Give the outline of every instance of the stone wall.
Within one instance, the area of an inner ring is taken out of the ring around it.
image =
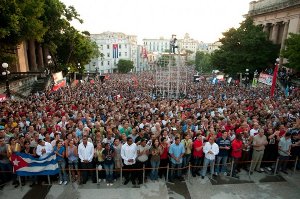
[[[28,96],[30,94],[33,84],[37,81],[37,77],[35,76],[30,76],[32,77],[28,77],[18,80],[14,80],[16,81],[9,82],[10,90],[13,96],[14,96],[14,93],[20,94],[24,96]],[[0,93],[5,93],[6,89],[5,81],[4,83],[0,85]]]

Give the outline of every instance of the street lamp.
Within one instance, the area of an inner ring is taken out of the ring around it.
[[[249,69],[246,69],[245,76],[245,86],[248,87],[249,79]]]
[[[46,75],[49,75],[50,73],[50,66],[52,63],[52,58],[49,54],[47,57],[48,61],[48,68],[47,66],[45,73],[46,71]]]
[[[8,69],[8,65],[7,63],[3,63],[2,66],[3,67],[5,71],[2,72],[2,75],[6,77],[6,94],[9,99],[10,95],[9,82],[8,76],[10,73],[10,71]]]

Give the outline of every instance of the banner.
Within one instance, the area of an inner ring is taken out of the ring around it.
[[[253,78],[252,85],[252,87],[257,87],[257,82],[258,84],[257,78]]]
[[[52,88],[52,91],[56,91],[61,88],[66,86],[66,79],[61,80],[59,83],[55,84]]]
[[[32,156],[28,154],[22,153],[16,152],[18,153],[13,153],[11,157],[11,161],[13,166],[14,172],[19,176],[25,176],[46,175],[53,175],[58,174],[59,169],[58,167],[56,155],[53,153],[50,154],[46,157],[42,159],[35,158]]]
[[[0,102],[5,102],[3,101],[7,100],[7,98],[6,94],[0,94]]]
[[[59,83],[63,78],[63,76],[62,72],[59,72],[52,74],[53,78],[55,84]]]
[[[118,58],[118,44],[113,44],[113,58]]]
[[[258,82],[263,83],[270,86],[272,85],[272,81],[273,77],[272,75],[264,74],[265,73],[260,73],[259,77]]]

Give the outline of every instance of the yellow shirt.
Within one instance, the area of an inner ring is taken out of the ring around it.
[[[105,148],[100,149],[102,150],[96,149],[97,160],[100,162],[103,162],[104,160],[102,154],[102,153],[104,149]]]

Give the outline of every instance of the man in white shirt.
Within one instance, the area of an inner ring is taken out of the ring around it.
[[[134,169],[135,167],[137,155],[137,147],[135,143],[133,143],[133,141],[131,137],[127,137],[127,142],[122,146],[121,151],[121,156],[124,161],[124,169]],[[124,172],[124,174],[125,180],[124,185],[128,184],[129,180],[130,180],[129,177],[131,174],[131,180],[133,185],[136,186],[136,171],[126,171],[128,172]]]
[[[202,173],[201,177],[202,177],[203,180],[206,174],[207,170],[207,167],[209,163],[210,165],[210,172],[213,173],[214,171],[214,163],[216,155],[218,155],[219,151],[219,146],[215,143],[215,139],[214,137],[210,137],[208,142],[206,142],[204,148],[203,146],[203,151],[205,155]]]
[[[83,169],[85,169],[86,169],[90,170],[93,182],[94,183],[96,183],[96,179],[95,172],[91,169],[93,169],[93,165],[92,162],[94,154],[94,147],[92,143],[87,141],[88,140],[87,136],[83,136],[82,141],[83,142],[79,144],[78,149],[78,154],[80,161],[81,168],[82,170],[83,168],[82,175],[83,184],[86,184],[86,182],[88,179],[88,171]]]
[[[38,141],[38,145],[36,149],[36,153],[39,157],[41,159],[46,157],[53,152],[53,148],[51,144],[47,142],[46,142],[43,140],[39,139]]]
[[[259,129],[259,125],[256,121],[254,124],[253,122],[253,127],[250,131],[250,136],[253,137],[258,134]]]

